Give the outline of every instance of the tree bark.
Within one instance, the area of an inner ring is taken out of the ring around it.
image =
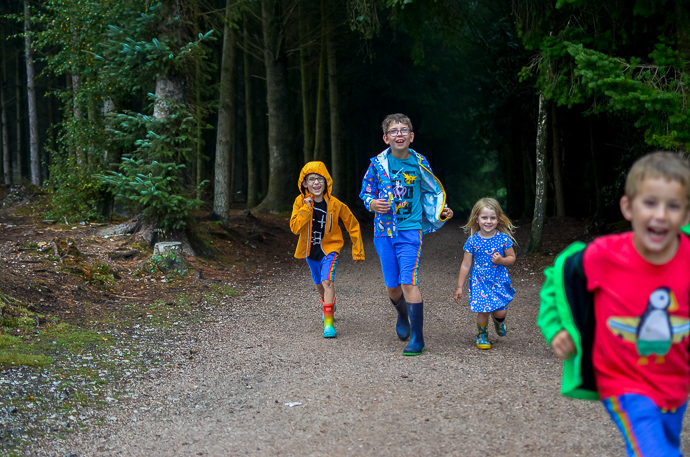
[[[287,64],[281,27],[282,18],[280,13],[282,1],[278,0],[263,0],[261,4],[264,45],[264,56],[266,71],[268,122],[269,170],[269,183],[266,197],[257,208],[260,211],[275,212],[286,211],[291,208],[291,197],[295,177],[289,175],[291,158],[289,147],[291,130],[290,125],[288,88],[287,81]]]
[[[183,103],[185,99],[182,81],[178,78],[164,74],[160,74],[156,79],[155,90],[156,101],[154,102],[153,117],[160,120],[169,118],[171,114],[170,102],[174,101],[178,103]]]
[[[81,89],[81,80],[80,75],[72,74],[70,78],[70,83],[73,105],[73,117],[78,123],[83,117],[81,106],[79,93]],[[78,145],[77,145],[74,153],[78,164],[86,163],[86,153],[84,148]]]
[[[245,42],[245,50],[243,54],[244,78],[245,102],[245,117],[247,160],[247,197],[246,208],[254,208],[259,202],[259,162],[256,156],[257,152],[254,143],[254,105],[253,88],[251,72],[251,61],[249,52],[247,52]],[[245,14],[244,23],[248,22]],[[245,34],[245,41],[248,39]]]
[[[25,61],[27,76],[27,94],[29,126],[30,163],[31,181],[34,186],[41,186],[40,157],[37,108],[36,103],[35,72],[33,53],[31,46],[31,20],[29,6],[29,0],[24,0]]]
[[[325,149],[323,146],[323,128],[324,106],[325,73],[326,59],[326,39],[324,31],[322,29],[320,55],[318,73],[318,81],[315,108],[316,111],[314,127],[314,152],[311,158],[314,160],[325,161]],[[324,0],[322,0],[322,22],[325,15]]]
[[[14,177],[13,182],[16,184],[21,184],[22,174],[22,104],[22,97],[21,88],[22,86],[19,72],[20,64],[19,54],[16,54],[15,63],[15,83],[16,115],[15,119],[16,123],[16,145],[14,167]]]
[[[308,18],[305,12],[304,2],[299,2],[298,11],[300,46],[299,59],[300,65],[302,110],[303,126],[303,159],[305,163],[311,161],[313,156],[313,148],[312,125],[310,121],[311,116],[309,83],[311,79],[309,69],[307,64],[309,47],[307,34],[308,24],[307,25]]]
[[[560,219],[564,218],[566,214],[565,207],[565,203],[563,183],[562,149],[561,134],[557,110],[557,106],[555,102],[550,102],[551,108],[552,143],[553,165],[553,173],[554,189],[556,205],[556,217]]]
[[[530,234],[524,253],[529,254],[537,254],[540,252],[543,236],[544,214],[546,197],[545,160],[547,151],[548,105],[543,93],[539,94],[539,109],[537,129],[536,148],[536,187],[534,212]]]
[[[213,212],[219,216],[224,223],[228,224],[230,205],[232,201],[234,148],[235,106],[235,76],[236,36],[234,30],[231,26],[232,16],[231,0],[227,0],[226,9],[221,66],[220,105],[218,116],[218,125],[216,137],[216,144],[214,194]]]
[[[524,201],[522,218],[528,218],[533,217],[534,213],[529,210],[533,209],[535,200],[535,175],[533,162],[527,146],[525,145],[526,141],[523,139],[521,143],[523,178]]]
[[[329,99],[330,125],[331,161],[331,174],[333,178],[333,195],[340,195],[341,190],[345,183],[344,162],[341,151],[340,136],[340,132],[343,127],[340,117],[340,107],[338,94],[338,90],[336,50],[333,35],[333,27],[329,17],[327,16],[324,23],[324,27],[326,27],[326,39]]]
[[[183,81],[183,77],[178,74],[173,74],[170,72],[162,72],[156,77],[155,93],[156,99],[154,103],[153,116],[156,119],[168,119],[171,114],[171,102],[182,104],[186,100]],[[182,19],[184,14],[181,0],[173,0],[165,3],[166,7],[165,15],[167,19],[164,19],[161,23],[160,29],[161,34],[166,34],[174,39],[174,42],[179,45],[184,44],[183,34],[184,20],[177,20],[178,18]]]
[[[0,41],[0,48],[2,63],[0,78],[0,117],[2,125],[2,139],[3,161],[3,181],[5,185],[11,185],[12,180],[11,165],[11,153],[9,145],[9,139],[7,113],[7,108],[5,94],[5,90],[7,86],[7,70],[6,65],[7,59],[7,55],[5,43],[6,39],[4,25],[2,23]]]

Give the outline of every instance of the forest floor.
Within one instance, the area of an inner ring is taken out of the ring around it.
[[[0,198],[0,292],[13,299],[3,304],[0,355],[29,350],[52,357],[53,363],[16,366],[4,361],[0,373],[0,455],[66,456],[278,455],[293,456],[322,455],[375,456],[444,455],[624,456],[623,441],[600,405],[559,396],[560,364],[543,340],[535,323],[544,268],[573,240],[590,241],[595,235],[582,220],[546,221],[541,256],[521,256],[509,270],[517,293],[509,314],[509,335],[500,339],[490,330],[494,348],[483,352],[474,347],[474,313],[452,301],[465,238],[459,220],[452,220],[438,232],[425,237],[420,274],[420,287],[425,300],[425,336],[427,351],[419,357],[404,357],[394,330],[394,312],[387,299],[371,236],[371,220],[361,217],[367,262],[354,265],[347,242],[337,269],[336,339],[324,339],[317,296],[305,263],[292,257],[297,237],[289,232],[287,217],[252,215],[233,210],[229,228],[203,219],[196,225],[206,257],[184,255],[190,273],[180,276],[155,270],[150,247],[136,235],[98,235],[107,227],[42,221],[33,209],[31,196],[17,190]],[[529,233],[529,222],[517,221],[518,253]]]

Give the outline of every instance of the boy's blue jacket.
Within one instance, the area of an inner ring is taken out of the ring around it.
[[[418,160],[422,179],[421,186],[422,193],[421,200],[423,210],[422,215],[422,230],[424,234],[433,232],[439,229],[448,218],[441,218],[441,213],[445,206],[446,196],[445,191],[439,179],[435,177],[426,158],[412,149],[409,149],[410,154]],[[373,199],[387,199],[392,202],[394,197],[393,192],[393,185],[391,181],[388,157],[392,153],[389,147],[373,158],[363,179],[360,196],[367,210],[371,211],[370,204]],[[374,235],[378,237],[383,236],[394,237],[398,236],[397,221],[394,206],[385,214],[376,213],[374,221]]]

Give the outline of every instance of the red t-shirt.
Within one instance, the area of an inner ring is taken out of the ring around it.
[[[682,235],[678,251],[672,260],[662,265],[649,264],[634,248],[632,232],[598,238],[590,244],[584,254],[584,267],[588,290],[593,292],[596,323],[593,352],[593,360],[596,383],[601,398],[630,394],[640,394],[652,399],[659,408],[671,409],[679,407],[688,399],[690,379],[690,356],[688,342],[690,331],[690,239]]]

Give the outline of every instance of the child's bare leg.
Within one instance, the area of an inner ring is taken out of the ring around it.
[[[503,319],[505,318],[507,313],[507,309],[502,309],[504,310],[498,310],[493,312],[493,317],[495,317],[497,319]]]
[[[323,285],[321,284],[316,284],[317,291],[318,291],[323,301],[324,298],[324,295],[325,291]]]
[[[399,303],[400,300],[403,294],[402,288],[399,284],[399,286],[392,288],[387,287],[387,291],[390,298],[394,303]]]
[[[321,286],[324,303],[333,303],[335,295],[335,290],[333,281],[329,280],[322,280]]]
[[[402,292],[404,293],[406,301],[409,303],[418,303],[422,302],[421,294],[418,286],[409,284],[403,284],[400,286],[402,288]]]
[[[477,313],[477,325],[484,327],[488,324],[489,317],[490,313],[486,312],[481,312]]]

